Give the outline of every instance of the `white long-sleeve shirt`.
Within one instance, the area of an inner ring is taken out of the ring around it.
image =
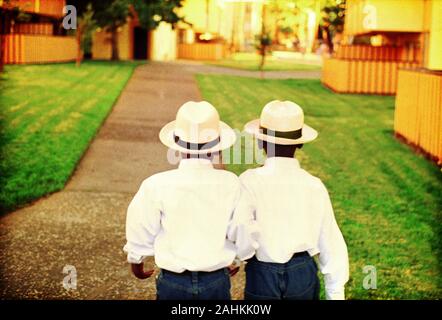
[[[252,257],[257,246],[256,238],[256,223],[251,214],[244,211],[235,214],[235,208],[239,200],[241,192],[240,182],[237,176],[227,171],[214,169],[209,160],[193,159],[182,159],[177,169],[155,174],[144,181],[127,209],[126,232],[127,242],[123,250],[128,253],[128,263],[140,263],[148,256],[155,256],[155,263],[160,268],[179,273],[185,271],[213,271],[230,265],[236,256],[242,260]]]
[[[330,199],[327,190],[322,181],[300,168],[299,162],[293,158],[273,157],[267,159],[263,167],[248,170],[240,176],[243,192],[239,207],[241,211],[254,212],[259,227],[260,235],[258,241],[259,247],[256,253],[257,259],[263,262],[285,263],[297,252],[307,251],[312,256],[319,254],[319,267],[324,276],[327,299],[344,299],[344,287],[349,277],[349,267],[347,249],[345,242],[335,219]]]

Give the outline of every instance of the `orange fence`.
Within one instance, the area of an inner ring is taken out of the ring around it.
[[[442,72],[432,72],[421,70],[400,70],[398,74],[398,87],[396,101],[394,124],[394,129],[396,133],[403,137],[410,143],[421,148],[427,153],[438,161],[438,164],[442,164]]]
[[[386,94],[390,95],[395,94],[397,85],[397,72],[398,68],[415,68],[419,66],[419,63],[407,62],[385,61],[355,60],[344,60],[332,58],[324,60],[322,76],[322,82],[336,92],[355,93]]]
[[[38,35],[24,35],[16,34],[5,36],[5,64],[12,64],[39,63],[55,62],[70,61],[75,60],[77,49],[76,41],[74,37],[69,37]]]
[[[24,24],[15,24],[13,27],[13,34],[39,34],[52,35],[53,33],[53,24],[49,23],[26,23]]]
[[[224,44],[216,43],[194,43],[192,44],[178,44],[178,58],[184,59],[205,60],[219,60],[225,58],[226,54],[226,48]]]
[[[340,45],[337,51],[334,56],[340,59],[374,60],[379,61],[399,61],[418,62],[422,60],[422,53],[420,49],[416,46],[411,46],[407,47],[403,46],[379,46],[379,47],[367,45]]]

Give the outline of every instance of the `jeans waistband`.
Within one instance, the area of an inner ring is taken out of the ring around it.
[[[310,257],[309,253],[306,251],[302,251],[304,252],[298,252],[294,254],[293,255],[286,263],[288,263],[294,259],[302,257]],[[255,255],[250,259],[248,261],[254,260],[259,261],[256,257],[256,255]],[[284,263],[280,263],[278,264],[282,264]],[[274,263],[277,264],[279,263]]]
[[[225,273],[228,272],[226,268],[222,268],[217,270],[208,272],[206,271],[192,271],[186,270],[180,273],[173,272],[165,269],[161,269],[161,271],[164,273],[162,274],[167,274],[175,276],[181,276],[185,277],[194,276],[205,276],[213,274],[221,273]]]

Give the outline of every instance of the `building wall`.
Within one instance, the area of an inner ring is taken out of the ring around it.
[[[432,3],[430,28],[430,32],[428,42],[428,52],[426,68],[433,70],[442,70],[442,1],[438,0],[433,0]]]
[[[150,49],[150,59],[156,61],[168,61],[176,59],[177,55],[177,37],[176,30],[173,30],[170,24],[162,22],[151,34]]]
[[[180,10],[180,15],[185,16],[186,20],[192,24],[192,28],[197,32],[204,32],[208,31],[214,33],[218,33],[220,29],[220,25],[222,16],[221,8],[217,0],[209,0],[209,30],[206,30],[206,0],[185,0],[183,6]]]
[[[438,0],[401,0],[400,2],[395,0],[347,0],[347,11],[345,27],[345,34],[355,36],[371,34],[384,34],[398,46],[407,46],[407,43],[415,42],[423,49],[423,66],[429,69],[436,70],[442,70],[442,18],[442,1]],[[416,39],[412,41],[413,35],[413,31]]]
[[[148,58],[155,61],[167,61],[176,59],[177,51],[177,38],[176,31],[172,29],[171,25],[166,23],[161,23],[158,28],[149,33],[148,40]],[[127,24],[123,26],[119,32],[118,42],[119,54],[119,58],[122,60],[128,60],[133,59],[133,28],[135,25],[134,21],[130,20]],[[109,60],[111,56],[110,34],[102,29],[98,29],[94,34],[93,38],[92,55],[93,59],[100,60]]]
[[[10,6],[18,6],[22,10],[26,12],[33,13],[38,13],[52,16],[57,17],[63,17],[63,8],[67,2],[64,0],[10,0]],[[6,1],[0,0],[0,6],[4,6],[5,2]]]
[[[209,0],[209,8],[208,25],[207,20],[206,0],[186,0],[183,6],[180,10],[180,14],[184,16],[186,21],[192,24],[192,27],[183,25],[184,28],[191,28],[198,33],[203,33],[207,31],[215,35],[224,39],[228,42],[233,44],[237,49],[242,50],[246,48],[247,44],[253,40],[255,35],[260,33],[261,29],[261,17],[262,3],[258,2],[245,2],[222,0]]]
[[[347,8],[345,29],[344,32],[348,35],[355,35],[370,32],[422,32],[424,29],[425,0],[403,0],[399,1],[395,0],[347,0]]]
[[[74,61],[77,54],[77,45],[75,37],[67,36],[54,36],[54,25],[57,25],[63,16],[63,9],[65,5],[65,0],[12,0],[7,3],[4,1],[0,0],[0,6],[11,9],[18,6],[21,10],[33,14],[33,22],[17,22],[13,24],[8,33],[2,40],[4,40],[4,63],[11,64],[46,63]],[[37,22],[43,17],[45,22]]]
[[[334,59],[325,60],[322,80],[324,84],[336,91],[347,92],[395,94],[397,86],[398,72],[401,68],[411,69],[424,68],[435,70],[442,70],[442,18],[442,0],[406,0],[400,1],[388,0],[348,0],[345,27],[345,34],[353,37],[353,44],[341,46],[334,55]],[[355,45],[356,41],[363,41],[368,36],[372,42],[374,35],[381,38],[380,46],[366,45]]]

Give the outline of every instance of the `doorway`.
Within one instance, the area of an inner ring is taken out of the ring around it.
[[[148,59],[148,33],[147,29],[142,28],[137,26],[138,27],[134,27],[133,31],[134,35],[133,40],[134,38],[133,47],[133,58],[139,60],[144,60]]]

